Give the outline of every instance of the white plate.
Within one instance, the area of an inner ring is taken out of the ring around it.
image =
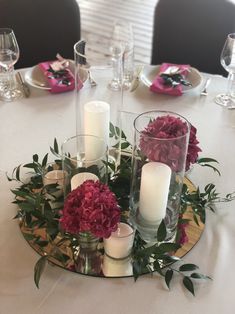
[[[148,87],[150,87],[154,79],[157,75],[158,74],[160,69],[160,65],[154,66],[149,65],[145,66],[140,76],[141,81]],[[187,81],[188,81],[193,85],[191,86],[182,86],[182,89],[183,93],[193,89],[200,85],[203,79],[199,71],[196,69],[192,67],[190,67],[190,71],[186,76]]]
[[[42,71],[39,67],[38,65],[35,66],[27,70],[25,74],[25,81],[33,87],[45,90],[49,90],[51,89]],[[83,70],[81,70],[81,76],[83,83],[87,80],[87,71]],[[74,72],[74,66],[73,61],[70,61],[69,69],[73,72],[72,73]]]

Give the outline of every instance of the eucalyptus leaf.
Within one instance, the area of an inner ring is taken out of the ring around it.
[[[174,270],[168,269],[165,274],[165,282],[168,288],[169,290],[170,288],[170,283],[173,277],[173,271]]]
[[[28,241],[34,240],[35,239],[35,235],[34,234],[24,233],[23,234],[24,238]]]
[[[58,144],[56,138],[54,138],[54,149],[55,153],[59,154]]]
[[[121,149],[125,149],[129,147],[130,145],[130,143],[128,142],[125,142],[121,143]]]
[[[47,163],[48,159],[48,152],[44,157],[42,161],[42,166],[45,167]]]
[[[37,163],[39,159],[38,154],[34,154],[33,157],[33,161]]]
[[[34,270],[34,280],[35,284],[39,290],[39,285],[40,279],[45,267],[47,259],[47,256],[44,256],[40,257],[40,258],[35,265]]]
[[[160,251],[164,253],[168,253],[173,252],[177,250],[181,247],[180,244],[176,243],[161,243],[158,248],[159,248]]]
[[[156,259],[153,264],[154,264],[154,271],[157,271],[161,276],[165,276],[164,275],[162,271],[161,266],[158,260],[159,259]]]
[[[142,270],[141,265],[138,261],[134,260],[132,264],[133,268],[133,272],[134,280],[136,281],[141,274],[142,274]]]
[[[32,213],[34,210],[35,209],[33,204],[32,204],[25,202],[21,202],[23,203],[19,203],[19,206],[21,210],[28,213]]]
[[[157,240],[160,242],[164,241],[164,240],[166,237],[167,231],[166,233],[166,228],[164,220],[162,220],[157,231]]]
[[[113,124],[110,122],[109,127],[110,135],[109,133],[110,137],[114,137],[115,133],[115,129]]]
[[[23,166],[23,167],[33,169],[37,169],[38,165],[37,167],[37,164],[33,163],[28,163],[24,165]]]
[[[192,281],[188,276],[184,276],[183,281],[183,283],[186,289],[189,291],[195,296],[194,290],[194,286]]]
[[[13,219],[17,219],[22,218],[22,213],[19,211],[13,218]]]
[[[36,239],[34,242],[35,242],[35,244],[39,245],[41,247],[46,247],[47,246],[49,242],[45,240]]]
[[[190,264],[190,263],[188,264],[184,264],[179,267],[179,270],[183,272],[186,271],[192,271],[198,269],[198,266],[194,264]]]
[[[205,157],[203,158],[201,158],[197,159],[197,163],[200,164],[201,163],[214,162],[219,164],[219,163],[216,159]]]
[[[20,169],[21,165],[19,165],[16,169],[16,180],[20,181]]]
[[[205,279],[206,280],[207,279],[212,280],[210,277],[200,273],[192,273],[190,276],[191,278],[196,279]]]

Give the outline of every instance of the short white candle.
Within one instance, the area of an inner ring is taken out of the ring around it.
[[[112,258],[111,258],[104,254],[103,258],[102,267],[103,274],[107,277],[113,277],[132,276],[133,274],[133,269],[130,256],[129,258],[122,259],[120,260],[116,260]]]
[[[154,222],[161,220],[165,217],[169,190],[170,183],[171,177],[171,171],[170,167],[165,164],[158,162],[149,162],[142,167],[141,180],[140,192],[139,211],[141,215],[145,220]]]
[[[57,183],[58,185],[63,186],[64,184],[65,174],[63,170],[51,170],[44,175],[43,180],[44,185],[55,184]]]
[[[43,178],[43,182],[44,186],[52,184],[58,184],[57,189],[59,190],[51,194],[57,197],[61,196],[64,190],[65,178],[65,176],[66,172],[62,170],[51,170],[46,173]]]
[[[110,106],[108,103],[101,101],[92,101],[84,104],[84,134],[96,136],[102,138],[108,147],[109,141],[109,134],[110,112]],[[101,153],[104,149],[104,147],[100,148],[100,144],[95,142],[92,138],[88,138],[90,139],[86,139],[85,150],[86,160],[92,160],[100,158]]]
[[[97,176],[95,174],[87,172],[81,172],[83,173],[79,173],[75,175],[71,178],[71,190],[73,190],[77,188],[79,186],[85,181],[87,180],[91,180],[95,181],[99,180]]]
[[[134,238],[134,230],[127,224],[122,222],[118,224],[118,229],[114,232],[111,235],[108,239],[104,239],[104,249],[106,254],[110,257],[118,259],[122,259],[125,258],[130,255],[133,244]]]

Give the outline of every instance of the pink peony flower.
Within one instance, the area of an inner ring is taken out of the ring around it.
[[[187,123],[178,118],[169,115],[165,116],[158,117],[149,123],[145,130],[141,132],[140,143],[140,148],[147,158],[152,161],[158,161],[166,164],[170,166],[172,170],[178,172],[183,170],[185,160],[184,158],[186,138],[185,136],[188,131]],[[196,128],[191,125],[189,143],[187,154],[186,165],[186,171],[189,169],[190,165],[196,161],[198,157],[198,153],[202,150],[197,146],[198,142],[196,136]],[[167,141],[166,139],[172,139],[171,141]]]
[[[89,232],[94,236],[108,238],[114,230],[116,231],[118,222],[120,221],[120,208],[118,205],[115,195],[110,191],[108,186],[98,181],[94,182],[93,180],[88,180],[70,193],[65,200],[61,218],[60,219],[61,226],[65,231],[73,234],[77,234],[81,232]]]

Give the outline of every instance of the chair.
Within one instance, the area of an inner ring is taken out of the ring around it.
[[[154,26],[151,64],[160,64],[163,62],[169,62],[179,64],[189,64],[204,72],[215,74],[221,74],[225,76],[226,72],[222,67],[220,63],[220,55],[226,38],[229,33],[235,32],[235,5],[227,0],[159,0],[155,8],[154,21]]]
[[[55,59],[57,53],[60,53],[63,57],[73,59],[73,46],[80,38],[80,14],[79,7],[76,0],[0,0],[0,28],[6,27],[11,28],[14,30],[20,50],[20,56],[19,60],[16,64],[17,68],[27,67],[32,66],[40,62]]]

